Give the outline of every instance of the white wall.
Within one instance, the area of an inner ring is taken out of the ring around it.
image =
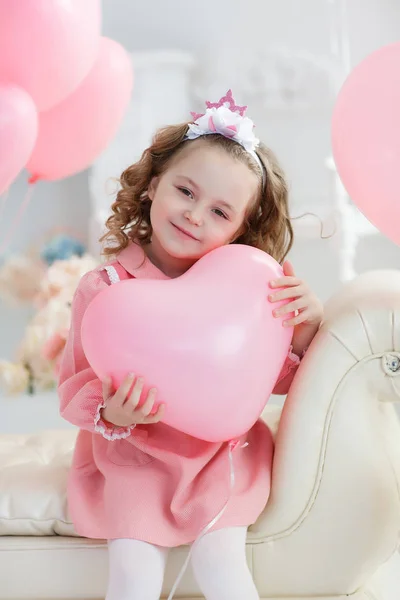
[[[384,45],[395,42],[400,41],[400,3],[396,0],[348,0],[348,8],[351,54],[352,64],[356,64],[371,52],[376,49]]]
[[[132,51],[171,48],[187,49],[198,53],[210,48],[217,49],[227,45],[251,46],[255,49],[271,45],[289,45],[313,52],[329,52],[329,0],[232,0],[204,0],[200,3],[181,0],[153,0],[149,2],[133,2],[129,0],[103,0],[104,34],[117,39]],[[349,20],[351,52],[353,63],[357,62],[379,46],[398,40],[400,33],[400,3],[396,0],[347,0]]]
[[[103,0],[104,28],[105,35],[117,38],[130,50],[141,50],[173,48],[188,49],[198,53],[210,48],[238,45],[242,47],[249,45],[255,48],[274,44],[291,45],[317,52],[328,50],[325,24],[328,13],[328,3],[323,0],[234,0],[204,0],[200,3],[180,0],[154,0],[150,2],[129,2],[125,0]]]

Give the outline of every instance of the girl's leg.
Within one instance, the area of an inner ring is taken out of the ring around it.
[[[106,600],[159,600],[161,592],[168,553],[168,549],[155,546],[144,542],[131,539],[117,539],[108,541],[109,555],[109,582]]]
[[[259,596],[246,561],[245,549],[247,528],[228,528],[209,533],[199,540],[193,548],[192,561],[193,570],[198,584],[207,600],[259,600]]]

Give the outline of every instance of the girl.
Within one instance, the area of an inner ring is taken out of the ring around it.
[[[108,241],[103,254],[114,259],[83,277],[76,292],[72,309],[72,323],[61,367],[59,389],[62,416],[80,428],[69,479],[69,506],[77,533],[84,537],[108,539],[110,568],[107,600],[155,600],[159,598],[169,548],[194,542],[208,524],[210,530],[193,545],[192,564],[196,579],[207,600],[255,600],[259,597],[246,563],[245,544],[247,527],[255,522],[265,507],[269,495],[273,445],[268,427],[260,420],[240,442],[249,446],[235,453],[235,484],[230,496],[226,443],[210,443],[191,437],[162,424],[163,406],[153,412],[157,391],[151,389],[142,407],[137,409],[144,384],[139,373],[132,373],[115,392],[108,381],[99,381],[90,367],[82,349],[80,334],[81,321],[88,304],[105,287],[127,278],[167,279],[181,275],[205,254],[223,245],[233,243],[247,244],[265,251],[282,263],[291,246],[293,234],[288,214],[287,184],[273,154],[254,137],[252,121],[245,116],[246,107],[235,106],[231,91],[217,103],[208,103],[205,115],[193,114],[194,122],[161,129],[138,162],[125,170],[104,238]],[[275,394],[287,392],[301,357],[317,331],[322,318],[322,305],[305,283],[297,278],[290,263],[284,262],[284,277],[270,283],[270,290],[266,290],[266,303],[288,298],[287,304],[274,311],[275,317],[283,319],[283,326],[294,325],[293,346],[276,385]]]

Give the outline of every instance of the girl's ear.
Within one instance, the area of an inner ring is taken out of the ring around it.
[[[148,199],[149,198],[152,202],[158,186],[159,181],[159,177],[153,177],[148,188],[147,195]]]

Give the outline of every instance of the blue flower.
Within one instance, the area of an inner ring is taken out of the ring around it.
[[[58,260],[67,260],[74,256],[82,257],[86,251],[86,247],[79,241],[67,235],[58,235],[51,239],[43,248],[41,252],[41,259],[50,266],[53,263]]]

